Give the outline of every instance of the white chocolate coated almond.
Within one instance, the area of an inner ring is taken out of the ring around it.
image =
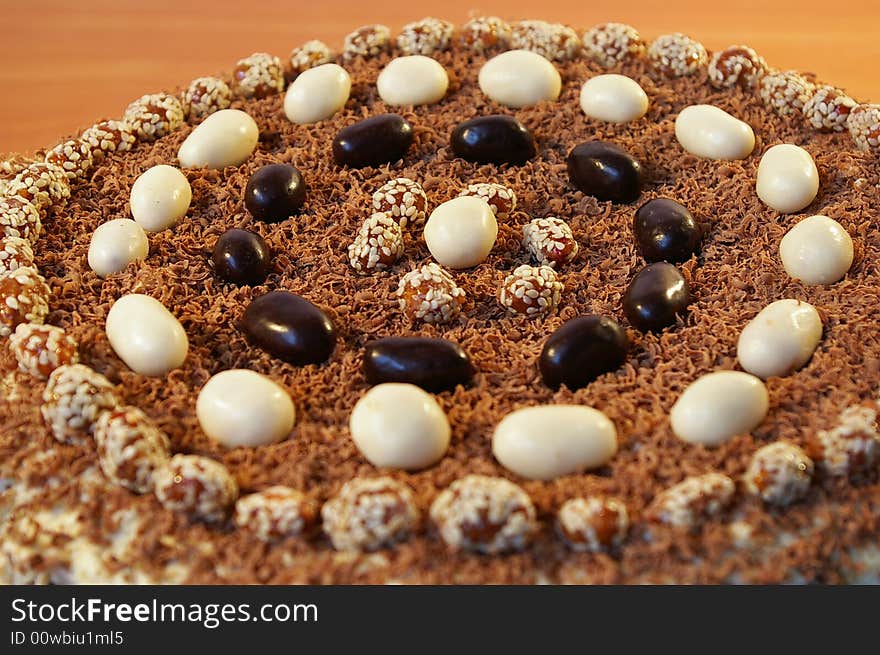
[[[781,241],[779,251],[782,263],[787,273],[793,278],[809,285],[826,285],[835,283],[844,277],[852,265],[854,253],[852,240],[845,228],[836,221],[823,215],[815,215],[802,220],[788,231]]]
[[[187,179],[180,170],[165,164],[152,167],[139,176],[132,186],[130,194],[130,207],[133,218],[146,232],[158,232],[169,228],[176,224],[187,212],[192,198],[192,191]]]
[[[528,479],[547,480],[600,467],[609,461],[617,450],[617,433],[614,425],[604,413],[590,407],[575,405],[546,405],[521,409],[508,414],[496,427],[493,438],[493,453],[498,461],[509,470]]]
[[[697,156],[716,160],[735,160],[747,158],[754,149],[755,141],[754,132],[749,125],[717,107],[710,105],[692,105],[682,110],[676,119],[675,126],[676,137],[684,149]]]
[[[449,82],[448,76],[442,65],[432,58],[420,55],[396,57],[379,74],[377,84],[379,95],[385,103],[391,106],[421,105],[432,104],[443,98],[447,90]]]
[[[738,340],[737,355],[741,367],[747,372],[764,379],[774,376],[786,376],[801,368],[811,357],[822,337],[822,321],[816,309],[808,303],[792,299],[783,299],[767,305],[743,329]]]
[[[348,73],[337,64],[329,63],[306,70],[299,74],[287,90],[284,101],[284,111],[289,120],[298,124],[309,124],[328,119],[344,107],[350,95],[351,79]]]
[[[760,161],[757,173],[756,190],[758,197],[768,206],[781,213],[794,213],[806,207],[815,199],[818,192],[819,184],[818,170],[810,153],[798,146],[790,144],[780,144],[772,147],[765,152]]]
[[[365,458],[375,466],[409,470],[421,469],[432,465],[442,458],[449,445],[451,430],[446,415],[433,397],[415,385],[400,383],[384,383],[371,388],[356,404],[351,414],[349,427],[353,441]]]
[[[580,95],[580,105],[586,116],[599,120],[615,123],[626,123],[642,117],[647,111],[649,104],[648,97],[640,85],[634,80],[623,75],[615,74],[604,74],[592,78],[586,81],[582,87]]]
[[[491,59],[483,65],[479,73],[478,82],[482,92],[497,103],[513,108],[519,108],[536,104],[542,101],[554,101],[558,99],[561,89],[561,78],[559,73],[550,61],[538,54],[524,50],[512,50],[500,54]]]
[[[132,371],[148,376],[161,376],[182,365],[188,352],[188,338],[181,324],[160,302],[149,296],[141,294],[129,294],[117,299],[108,313],[105,325],[106,333],[111,346],[115,352]]]
[[[88,252],[88,261],[90,268],[102,278],[122,270],[131,262],[144,260],[147,256],[149,251],[148,239],[144,230],[137,222],[127,219],[114,219],[101,224],[93,233]]]
[[[198,168],[221,169],[228,166],[238,166],[250,157],[256,146],[259,136],[259,129],[252,117],[243,111],[232,109],[223,109],[212,114],[196,127],[181,145],[178,152],[178,160],[183,168]]]
[[[750,374],[737,371],[720,371],[701,376],[685,390],[672,408],[670,418],[673,431],[678,437],[687,442],[709,446],[718,446],[736,435],[749,433],[763,421],[768,410],[769,400],[767,389],[760,379]]]
[[[267,377],[247,369],[233,369],[221,372],[210,378],[199,393],[196,409],[199,422],[204,432],[210,437],[227,448],[242,447],[255,447],[280,441],[291,432],[295,419],[295,408],[286,390]]]
[[[432,212],[424,227],[424,238],[433,257],[440,265],[455,269],[471,268],[486,260],[494,245],[498,230],[496,218],[490,206],[482,199],[472,196],[462,196],[441,204]]]

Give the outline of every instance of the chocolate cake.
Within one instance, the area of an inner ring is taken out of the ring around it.
[[[408,25],[395,39],[383,25],[350,33],[339,53],[314,40],[294,50],[288,62],[260,52],[241,60],[228,75],[200,78],[179,92],[143,96],[119,120],[102,122],[35,157],[9,156],[0,171],[0,297],[0,578],[11,583],[831,583],[880,581],[880,433],[878,429],[880,256],[880,106],[858,103],[808,74],[775,71],[745,45],[713,53],[679,33],[645,42],[633,27],[606,23],[579,34],[566,26],[485,18],[459,27],[431,18]]]

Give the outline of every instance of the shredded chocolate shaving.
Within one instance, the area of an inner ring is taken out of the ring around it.
[[[862,578],[866,544],[875,544],[880,525],[880,490],[876,472],[860,480],[818,477],[805,500],[781,510],[739,492],[730,508],[692,533],[646,523],[642,511],[659,492],[688,476],[716,470],[738,479],[758,447],[782,438],[803,447],[816,430],[831,427],[843,407],[875,399],[880,380],[877,308],[880,304],[880,161],[856,149],[848,134],[817,134],[798,115],[782,118],[765,108],[755,91],[712,89],[704,71],[678,80],[655,77],[644,59],[628,61],[618,69],[641,84],[652,102],[645,118],[619,126],[586,119],[577,97],[583,80],[605,71],[585,59],[556,64],[565,80],[560,100],[513,112],[496,105],[480,93],[476,76],[486,56],[456,47],[434,55],[450,73],[450,91],[439,104],[400,111],[415,129],[415,142],[401,164],[347,171],[333,164],[331,141],[338,130],[358,119],[388,111],[375,91],[376,76],[391,55],[344,61],[354,83],[344,110],[320,124],[299,126],[285,119],[281,95],[232,104],[252,115],[262,131],[258,150],[238,169],[184,171],[193,188],[192,207],[176,228],[150,236],[150,257],[102,281],[87,265],[91,233],[105,220],[128,216],[129,189],[138,175],[154,164],[176,164],[176,152],[198,118],[153,143],[140,143],[129,153],[109,153],[87,178],[75,182],[68,206],[48,211],[35,262],[53,290],[48,322],[62,327],[80,343],[81,360],[116,383],[121,402],[139,407],[170,437],[172,452],[205,455],[225,463],[245,493],[285,484],[322,503],[353,477],[382,475],[361,457],[347,433],[349,413],[367,387],[359,365],[364,344],[378,337],[414,334],[455,340],[468,352],[478,372],[473,385],[437,396],[453,427],[451,449],[438,464],[423,472],[390,474],[411,487],[422,515],[439,492],[465,474],[502,475],[519,482],[535,502],[542,528],[526,551],[501,557],[449,552],[428,524],[394,548],[363,555],[336,552],[320,534],[268,543],[230,523],[212,527],[167,510],[150,494],[136,495],[103,479],[93,445],[71,446],[55,442],[40,417],[38,404],[44,383],[19,372],[8,348],[0,351],[0,478],[12,480],[0,503],[7,510],[3,567],[32,580],[89,581],[89,573],[70,563],[74,547],[103,563],[102,580],[214,583],[435,583],[838,582]],[[399,309],[394,292],[402,274],[431,259],[418,229],[406,231],[404,256],[387,270],[359,276],[348,264],[346,248],[371,212],[371,195],[385,182],[405,176],[424,186],[431,209],[478,182],[497,182],[515,190],[518,208],[500,223],[497,244],[485,264],[454,275],[470,303],[450,325],[411,324]],[[633,345],[626,365],[578,391],[551,391],[541,383],[536,361],[544,340],[568,318],[593,312],[624,321],[620,302],[629,279],[643,266],[630,228],[639,203],[662,195],[684,204],[707,230],[700,254],[681,266],[697,298],[682,322],[656,336],[628,330]],[[757,430],[712,450],[675,439],[666,416],[683,389],[701,374],[734,367],[738,332],[766,304],[790,296],[818,307],[826,332],[810,363],[790,377],[768,380],[772,409]],[[606,468],[546,482],[521,481],[504,470],[491,455],[491,435],[496,424],[513,409],[543,403],[579,403],[599,408],[615,421],[620,450]],[[298,410],[292,438],[271,446],[226,451],[201,432],[194,409],[198,392],[211,375],[239,366],[266,374],[289,390]],[[328,364],[293,367],[249,346],[237,323],[250,299],[275,288],[295,292],[326,309],[339,329],[341,341]],[[112,301],[130,292],[148,293],[169,308],[187,330],[191,348],[183,367],[153,379],[133,373],[113,354],[103,328]],[[494,298],[499,282],[530,256],[521,246],[523,225],[545,215],[568,221],[581,252],[558,271],[565,288],[557,312],[537,319],[511,315]],[[803,286],[787,277],[776,253],[781,236],[798,220],[820,212],[842,223],[856,242],[856,260],[845,280],[830,286]],[[614,205],[575,192],[567,181],[565,155],[577,142],[608,140],[630,151],[645,166],[649,182],[638,204]],[[454,158],[447,142],[456,123],[491,112],[513,114],[536,134],[540,154],[521,167],[478,165]],[[753,187],[761,152],[781,141],[801,145],[814,156],[822,178],[818,199],[800,214],[781,216],[758,201]],[[617,555],[570,552],[554,532],[552,519],[565,500],[607,494],[625,502],[634,526]],[[677,145],[672,124],[680,109],[697,102],[714,104],[751,124],[757,136],[756,152],[743,161],[721,162],[695,158]],[[244,209],[243,194],[249,175],[267,163],[290,162],[303,171],[309,190],[303,214],[279,224],[256,223]],[[209,260],[214,241],[232,226],[261,233],[274,253],[274,271],[263,286],[238,288],[215,278]],[[75,528],[50,526],[45,514],[72,511]]]

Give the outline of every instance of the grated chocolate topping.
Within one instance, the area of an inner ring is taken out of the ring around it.
[[[149,258],[103,280],[88,268],[87,251],[92,232],[105,220],[128,216],[129,189],[137,176],[155,164],[177,164],[176,151],[198,119],[151,143],[139,143],[128,153],[109,152],[90,174],[74,182],[67,206],[47,210],[34,261],[53,291],[46,323],[63,327],[80,345],[80,359],[115,384],[120,403],[140,407],[169,438],[172,452],[207,456],[225,464],[244,494],[283,484],[323,503],[352,478],[387,474],[410,487],[423,515],[439,492],[467,474],[509,477],[531,495],[541,527],[528,549],[501,557],[449,551],[428,524],[392,548],[368,554],[339,553],[319,534],[267,543],[230,522],[210,526],[164,508],[153,495],[138,496],[102,478],[94,445],[59,444],[41,419],[38,403],[45,384],[19,371],[12,352],[0,347],[0,490],[0,517],[5,523],[0,576],[16,581],[160,581],[202,583],[430,583],[845,582],[877,574],[880,491],[876,469],[857,478],[819,476],[802,502],[779,510],[739,492],[727,508],[691,532],[646,522],[643,512],[657,494],[690,476],[719,472],[739,480],[757,448],[781,439],[804,448],[814,433],[834,427],[842,408],[874,401],[880,384],[880,346],[876,309],[880,302],[880,160],[857,149],[847,133],[816,133],[797,114],[783,118],[768,110],[754,90],[711,88],[704,68],[688,78],[660,78],[643,59],[627,59],[614,70],[636,79],[652,101],[646,117],[628,124],[605,124],[585,118],[577,102],[581,83],[605,69],[583,58],[556,63],[564,82],[559,100],[511,112],[480,93],[476,77],[486,55],[456,44],[433,55],[450,73],[450,92],[436,105],[397,109],[414,127],[415,142],[401,164],[349,171],[334,164],[330,144],[338,129],[385,110],[374,81],[393,54],[345,60],[353,91],[343,111],[316,125],[296,126],[284,117],[281,94],[231,104],[254,117],[262,134],[255,154],[238,168],[184,170],[194,192],[190,210],[174,229],[151,235]],[[430,210],[475,183],[494,182],[515,190],[517,208],[499,224],[498,240],[486,263],[454,275],[469,303],[450,324],[412,323],[398,308],[395,290],[402,274],[431,260],[419,230],[407,233],[403,258],[386,270],[359,276],[348,264],[346,248],[370,213],[372,192],[401,176],[424,187]],[[632,346],[626,365],[577,391],[547,389],[540,380],[536,359],[547,336],[569,318],[593,312],[624,321],[620,303],[628,281],[643,266],[630,229],[638,204],[661,195],[685,204],[706,230],[701,252],[681,266],[696,298],[683,322],[657,335],[627,330]],[[416,473],[377,471],[358,454],[347,429],[350,411],[368,387],[359,368],[364,344],[376,338],[400,335],[441,336],[461,344],[477,369],[473,385],[437,395],[453,426],[450,450],[436,466]],[[826,332],[810,363],[790,377],[769,379],[770,413],[756,430],[712,450],[675,439],[666,417],[684,387],[704,373],[735,367],[738,332],[763,306],[781,298],[798,298],[818,307]],[[491,456],[491,431],[508,412],[537,403],[582,403],[604,411],[618,428],[619,453],[597,472],[542,482],[518,480]],[[292,438],[269,447],[225,450],[201,432],[194,409],[198,392],[211,375],[237,366],[264,373],[288,390],[298,410]],[[278,288],[298,293],[326,310],[340,331],[340,343],[328,364],[293,367],[249,346],[237,323],[250,299]],[[151,294],[179,318],[190,339],[190,352],[182,367],[159,379],[137,375],[115,357],[103,329],[113,300],[132,292]],[[565,289],[555,313],[535,319],[509,314],[494,298],[500,281],[530,256],[521,246],[523,225],[549,215],[568,223],[581,251],[577,259],[558,270]],[[777,256],[779,240],[798,220],[820,212],[843,224],[854,240],[857,257],[845,280],[830,286],[806,286],[788,278]],[[616,206],[573,191],[566,176],[565,155],[576,144],[593,138],[613,142],[633,154],[646,168],[648,184],[638,203]],[[757,164],[766,147],[783,142],[801,145],[814,157],[820,173],[820,195],[799,214],[781,216],[761,203],[753,190]],[[628,509],[633,526],[618,555],[570,552],[553,532],[553,517],[566,500],[596,495],[618,497]],[[537,135],[538,155],[521,167],[478,165],[454,158],[448,136],[460,121],[494,113],[512,114]],[[752,125],[758,145],[743,161],[721,162],[695,158],[675,141],[673,123],[682,107],[711,103]],[[249,176],[264,164],[290,162],[304,173],[309,191],[302,214],[278,224],[256,223],[244,209],[243,192]],[[239,288],[215,278],[209,260],[215,240],[230,227],[257,231],[274,252],[274,270],[263,286]]]

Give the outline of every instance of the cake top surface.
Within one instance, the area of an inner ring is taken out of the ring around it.
[[[127,427],[150,424],[149,453],[175,452],[173,470],[156,473],[155,493],[138,493],[112,482],[92,441],[60,443],[40,413],[45,382],[20,370],[12,349],[2,349],[0,473],[6,482],[3,557],[7,577],[22,580],[226,582],[764,582],[857,580],[873,557],[864,540],[878,529],[877,468],[835,476],[832,463],[821,465],[794,504],[778,507],[748,489],[756,450],[780,442],[814,455],[816,440],[876,430],[878,273],[880,168],[876,152],[858,149],[849,131],[819,132],[801,113],[781,115],[766,105],[785,97],[736,83],[718,90],[709,81],[732,73],[693,42],[674,35],[664,47],[639,42],[622,26],[546,38],[540,25],[518,29],[516,45],[545,54],[560,77],[559,97],[512,110],[487,97],[478,80],[483,65],[505,48],[478,49],[440,22],[393,38],[376,29],[355,31],[337,56],[313,44],[296,50],[289,67],[335,61],[350,75],[350,95],[339,110],[319,122],[297,125],[287,117],[283,83],[263,98],[255,85],[277,82],[272,57],[249,58],[268,78],[228,75],[230,108],[247,112],[259,130],[253,152],[237,166],[181,168],[192,200],[173,228],[149,233],[149,255],[102,279],[88,262],[93,233],[106,221],[131,216],[130,193],[140,175],[158,165],[178,166],[182,145],[204,119],[194,116],[155,141],[140,137],[130,151],[110,152],[72,183],[66,205],[46,208],[32,260],[51,291],[45,323],[59,327],[78,344],[79,361],[108,379],[119,405],[138,407],[144,416],[104,412],[102,433],[124,440]],[[427,214],[479,183],[514,191],[517,203],[506,212],[494,205],[497,235],[485,260],[450,275],[464,297],[450,322],[414,320],[400,309],[397,292],[402,276],[438,258],[415,223],[400,229],[373,222],[378,234],[400,235],[402,246],[385,268],[358,271],[348,247],[374,213],[374,193],[403,177],[423,188]],[[473,366],[473,381],[432,395],[451,427],[446,455],[421,470],[378,469],[352,436],[351,413],[369,388],[363,365],[367,344],[393,335],[442,338],[460,345]],[[780,299],[797,299],[818,309],[822,339],[800,371],[765,380],[769,409],[761,422],[713,447],[689,442],[674,433],[669,412],[691,383],[708,373],[737,369],[739,333],[763,308]],[[493,452],[493,433],[504,418],[523,407],[567,404],[596,408],[614,425],[617,451],[594,470],[533,481],[511,472]],[[632,233],[634,211],[645,201],[669,198],[686,207],[702,230],[700,249],[676,266],[693,297],[671,326],[656,332],[638,330],[623,307],[628,286],[646,263]],[[296,409],[290,437],[254,447],[227,447],[208,435],[195,407],[208,380],[227,369],[251,369],[280,385]],[[625,362],[578,389],[546,386],[537,362],[548,337],[569,320],[586,314],[610,317],[626,332]],[[289,291],[313,303],[334,327],[335,346],[325,362],[290,364],[255,345],[244,314],[254,300],[272,291]],[[146,294],[168,309],[189,338],[185,360],[158,377],[135,372],[105,329],[112,306],[126,294]],[[818,213],[837,221],[853,239],[854,258],[843,280],[811,286],[792,279],[779,260],[779,242],[799,220]],[[538,280],[549,289],[550,308],[536,317],[511,311],[497,290],[535,254],[523,245],[523,226],[549,216],[566,224],[578,250]],[[574,188],[566,161],[575,145],[597,141],[613,143],[639,162],[644,182],[637,202],[605,202]],[[820,191],[807,207],[786,215],[768,206],[755,194],[758,166],[767,148],[782,143],[802,146],[816,164]],[[516,165],[472,162],[457,156],[449,136],[466,120],[497,114],[513,116],[534,135],[535,153]],[[358,168],[338,165],[333,145],[339,131],[366,117],[395,112],[411,126],[412,140],[401,160]],[[676,119],[692,105],[713,105],[750,126],[755,144],[745,157],[723,161],[689,153],[676,135]],[[394,57],[423,51],[446,71],[449,85],[438,102],[390,107],[377,90],[377,79]],[[247,202],[252,176],[270,164],[294,164],[306,190],[298,213],[278,223],[257,220]],[[582,83],[609,71],[633,79],[650,100],[644,117],[616,124],[584,116]],[[261,284],[240,286],[218,277],[214,245],[231,227],[257,233],[272,256],[267,278]],[[195,520],[173,483],[175,475],[206,481],[195,491],[203,519],[219,508],[219,520]],[[491,516],[489,537],[475,535],[461,515]],[[361,507],[379,508],[386,519],[378,528]],[[226,511],[236,496],[252,501],[233,516]],[[280,529],[274,506],[296,509]],[[180,455],[200,455],[223,466],[215,470]],[[198,99],[225,94],[203,81]],[[352,539],[371,552],[351,551]],[[595,519],[613,517],[614,530]]]

